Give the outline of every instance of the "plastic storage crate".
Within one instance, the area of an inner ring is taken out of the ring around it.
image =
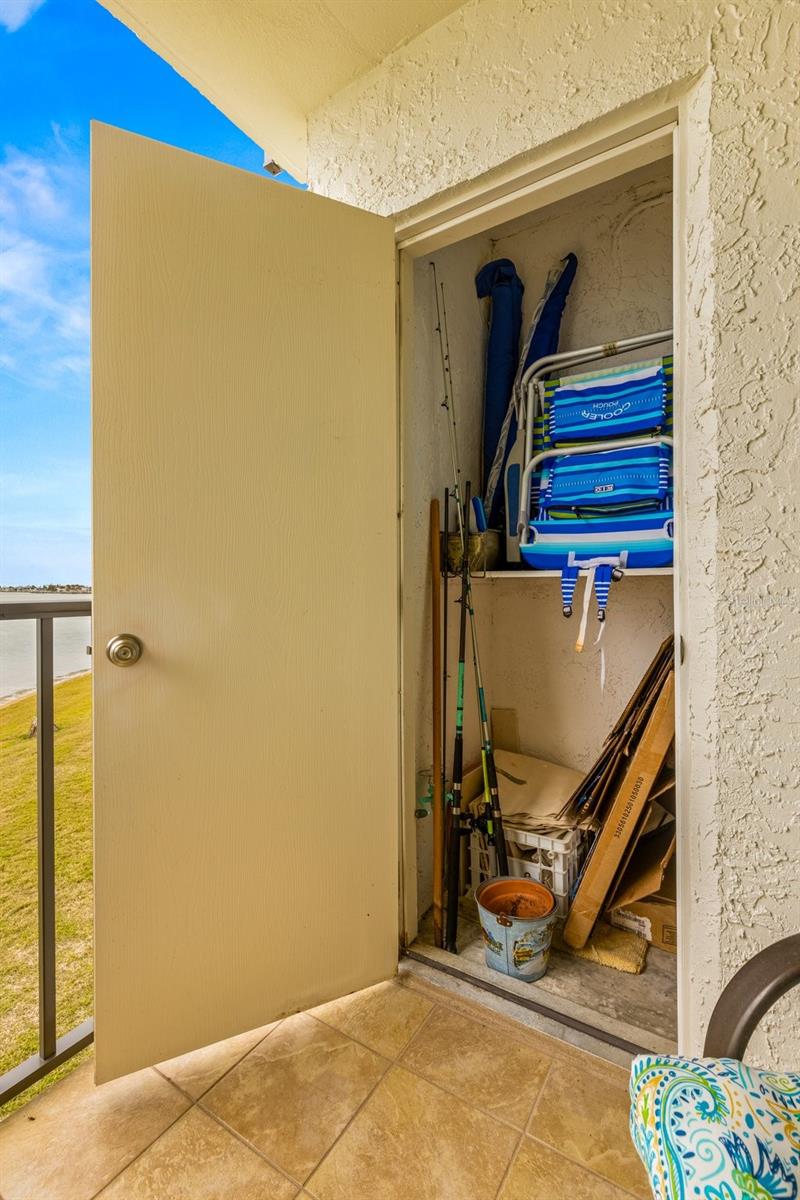
[[[504,825],[508,855],[509,875],[521,878],[529,878],[547,886],[554,893],[559,917],[566,917],[572,887],[576,880],[586,852],[587,834],[582,829],[535,831],[515,827],[506,821]],[[473,830],[470,841],[471,890],[476,890],[480,883],[496,874],[496,859],[494,847],[489,846],[483,834]]]

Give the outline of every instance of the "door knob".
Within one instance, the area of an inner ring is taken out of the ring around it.
[[[138,638],[131,634],[125,633],[112,637],[109,641],[106,648],[106,655],[112,664],[122,667],[133,665],[140,659],[143,651],[142,644]]]

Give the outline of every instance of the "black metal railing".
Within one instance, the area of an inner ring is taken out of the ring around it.
[[[37,770],[38,924],[39,1049],[37,1053],[0,1076],[0,1106],[93,1042],[93,1020],[86,1020],[64,1036],[57,1037],[56,1012],[56,937],[54,711],[53,621],[57,618],[91,615],[91,600],[85,596],[43,595],[41,600],[0,602],[0,620],[36,620]]]

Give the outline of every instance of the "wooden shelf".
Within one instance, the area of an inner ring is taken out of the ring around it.
[[[471,578],[473,583],[480,582],[484,580],[506,580],[517,579],[521,581],[534,581],[538,579],[561,579],[561,574],[560,570],[506,569],[472,574]],[[624,571],[623,580],[628,578],[673,576],[673,567],[663,567],[661,568],[629,569]],[[457,575],[449,575],[450,581],[458,582],[461,577]]]

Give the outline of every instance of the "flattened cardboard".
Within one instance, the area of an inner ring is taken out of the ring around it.
[[[666,766],[650,796],[651,801],[655,801],[668,813],[674,818],[676,813],[676,783],[674,771]]]
[[[640,841],[646,837],[648,829],[652,827],[652,823],[654,819],[654,805],[648,801],[644,806],[639,818],[632,830],[627,844],[621,857],[614,876],[606,895],[605,906],[609,907],[621,880],[626,875],[629,864],[634,857]]]
[[[675,897],[675,863],[674,858],[668,864],[660,892],[607,912],[606,916],[610,923],[616,927],[640,934],[656,947],[670,953],[677,953],[677,913]]]
[[[611,899],[609,908],[614,909],[628,906],[636,901],[660,894],[670,864],[674,856],[676,844],[674,823],[670,823],[661,829],[640,839],[623,876]]]
[[[573,829],[576,822],[558,816],[565,802],[583,776],[581,772],[531,756],[512,752],[504,749],[494,749],[500,802],[504,823],[522,827],[545,824],[554,828]],[[462,785],[463,803],[467,805],[481,796],[483,789],[482,767],[477,766],[464,773]]]
[[[579,812],[584,816],[603,818],[618,790],[634,749],[649,718],[673,663],[673,640],[671,636],[664,641],[613,728],[607,736],[597,759],[567,803],[561,815],[575,817]]]
[[[568,915],[563,937],[570,946],[581,947],[585,944],[602,909],[631,839],[639,825],[640,820],[674,737],[674,672],[670,670],[596,841],[592,857],[584,873]]]

